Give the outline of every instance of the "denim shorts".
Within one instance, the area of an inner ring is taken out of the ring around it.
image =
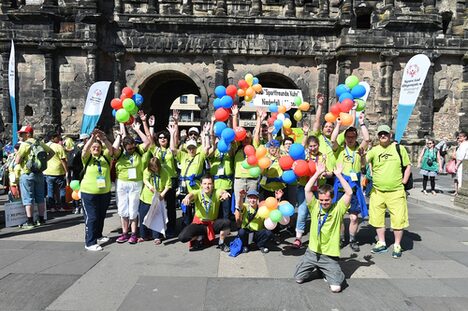
[[[21,196],[23,205],[32,205],[34,202],[38,204],[44,203],[45,199],[45,184],[44,177],[42,173],[36,174],[38,173],[31,173],[27,174],[22,174],[20,177],[20,184]]]

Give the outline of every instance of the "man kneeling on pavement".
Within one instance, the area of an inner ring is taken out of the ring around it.
[[[225,242],[225,238],[230,232],[230,219],[218,219],[218,215],[220,202],[229,198],[230,194],[224,190],[215,190],[213,184],[213,177],[210,175],[204,175],[201,180],[201,190],[195,190],[186,195],[182,202],[184,205],[189,206],[193,201],[195,205],[195,215],[192,223],[185,227],[179,234],[178,238],[182,243],[189,242],[189,251],[201,250],[204,245],[204,239],[209,243],[213,242],[215,238],[215,233],[220,233],[218,247],[221,251],[230,252],[229,246]]]

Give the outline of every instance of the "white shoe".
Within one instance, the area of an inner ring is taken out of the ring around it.
[[[102,238],[97,239],[97,242],[102,243],[110,242],[108,241],[110,240],[109,237],[105,236],[100,237]]]
[[[104,249],[100,246],[101,245],[96,244],[89,246],[85,246],[85,249],[89,251],[100,251]]]

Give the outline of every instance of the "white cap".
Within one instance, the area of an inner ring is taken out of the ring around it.
[[[91,136],[89,134],[83,133],[84,134],[80,134],[79,139],[82,140],[87,139]]]
[[[188,140],[186,143],[186,147],[188,148],[189,146],[198,147],[197,142],[194,140]]]
[[[187,133],[194,132],[196,132],[198,135],[200,133],[198,128],[196,127],[193,127],[189,128],[189,129]]]

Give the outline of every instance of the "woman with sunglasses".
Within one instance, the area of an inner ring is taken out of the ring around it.
[[[420,173],[423,177],[423,187],[422,192],[427,195],[427,191],[426,190],[428,179],[430,180],[431,192],[434,195],[436,195],[435,186],[435,178],[441,170],[442,166],[441,159],[439,151],[435,148],[434,139],[427,139],[425,147],[421,151],[418,158],[418,168],[421,168]]]

